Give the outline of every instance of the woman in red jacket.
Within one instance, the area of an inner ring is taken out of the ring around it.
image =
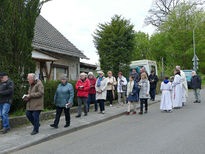
[[[90,88],[88,98],[88,103],[87,101],[88,105],[88,111],[89,113],[89,108],[91,101],[94,105],[95,103],[95,112],[97,112],[98,108],[98,107],[96,99],[96,89],[95,91],[96,78],[95,78],[93,73],[91,72],[88,73],[88,78],[90,82]]]
[[[81,107],[83,103],[84,105],[84,116],[87,116],[88,108],[87,101],[90,88],[90,82],[86,77],[87,74],[83,73],[80,74],[80,79],[78,80],[76,84],[76,88],[78,92],[77,92],[78,108],[78,115],[75,117],[77,118],[81,117],[82,110]]]

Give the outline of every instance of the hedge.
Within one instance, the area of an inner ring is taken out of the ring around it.
[[[47,109],[55,109],[54,98],[55,93],[58,85],[60,82],[61,81],[45,81],[47,82],[43,82],[44,88],[44,108]],[[26,106],[26,103],[20,98],[16,100],[20,100],[17,102],[15,100],[11,106],[11,112],[15,112],[21,110],[25,110]],[[74,91],[74,106],[77,106],[77,90],[75,88],[75,83],[76,85],[77,81],[68,81],[73,85]],[[27,90],[21,89],[25,91],[26,94],[26,91]]]
[[[44,85],[44,108],[47,109],[55,109],[54,98],[55,93],[58,85],[60,82],[61,81],[48,81],[43,83]],[[75,85],[77,81],[70,81],[69,83],[73,85],[74,91],[74,106],[77,106],[77,90],[75,89]]]

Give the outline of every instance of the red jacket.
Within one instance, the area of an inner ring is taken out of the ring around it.
[[[89,79],[90,83],[91,84],[89,85],[93,87],[90,87],[90,88],[89,93],[90,94],[96,94],[95,86],[96,82],[96,78],[91,78],[93,79]]]
[[[88,97],[88,95],[90,88],[90,82],[86,77],[86,79],[83,83],[81,79],[78,80],[76,84],[76,89],[78,90],[77,95],[79,97]],[[81,86],[83,86],[83,88],[81,89],[78,88]]]

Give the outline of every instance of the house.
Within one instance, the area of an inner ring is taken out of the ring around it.
[[[81,62],[80,65],[80,73],[82,73],[83,72],[88,74],[90,72],[96,73],[97,65],[90,64]]]
[[[79,78],[80,70],[80,59],[88,59],[83,53],[68,40],[54,27],[46,20],[40,15],[39,15],[36,21],[34,37],[32,44],[34,50],[32,53],[32,58],[35,62],[36,66],[36,72],[34,73],[38,74],[40,79],[45,80],[60,80],[60,76],[63,74],[67,74],[70,81],[71,80],[75,80]]]

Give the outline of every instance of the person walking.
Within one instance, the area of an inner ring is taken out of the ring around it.
[[[1,133],[4,134],[8,133],[8,132],[10,129],[9,121],[9,117],[8,117],[9,115],[10,107],[12,103],[14,88],[14,84],[12,80],[8,78],[8,74],[4,72],[3,72],[1,73],[0,74],[0,81],[1,79],[0,88],[0,116],[2,120],[3,127],[4,128],[0,130]]]
[[[172,101],[171,97],[172,85],[170,81],[169,80],[168,81],[169,77],[165,77],[164,81],[161,83],[161,85],[160,89],[162,93],[161,98],[160,110],[168,112],[171,112],[172,110]]]
[[[138,86],[135,80],[134,80],[135,78],[132,74],[129,78],[129,81],[127,85],[127,96],[128,104],[127,115],[131,114],[130,113],[131,104],[133,104],[134,108],[133,110],[133,114],[136,114],[136,105],[139,100],[138,91],[139,91]]]
[[[100,113],[104,114],[105,112],[105,104],[104,104],[106,99],[107,93],[107,85],[108,81],[107,80],[104,76],[104,73],[101,71],[98,72],[99,76],[96,82],[95,89],[96,87],[96,98],[98,103],[100,107]]]
[[[197,75],[195,71],[192,71],[191,86],[192,90],[193,89],[195,97],[195,99],[194,103],[201,103],[200,95],[201,85],[201,79],[199,75]]]
[[[145,72],[141,74],[141,79],[139,83],[140,93],[139,92],[140,104],[140,110],[139,114],[143,114],[143,105],[145,104],[145,111],[144,113],[147,113],[148,111],[148,102],[149,96],[150,84],[146,73]]]
[[[93,72],[89,72],[88,74],[88,78],[90,82],[90,88],[88,98],[87,105],[88,103],[88,113],[89,111],[91,101],[95,106],[95,112],[97,112],[98,108],[97,102],[96,99],[96,89],[95,91],[96,78],[94,76]]]
[[[69,82],[68,84],[68,79],[66,74],[65,74],[61,76],[61,82],[58,86],[54,97],[54,102],[56,106],[56,116],[53,124],[50,125],[51,127],[58,128],[58,126],[63,109],[64,111],[65,119],[66,121],[65,128],[70,126],[70,109],[73,103],[74,94],[74,90],[72,85]]]
[[[172,96],[173,108],[181,108],[182,106],[182,85],[180,72],[179,70],[175,70],[174,72],[175,76],[174,77],[174,81],[172,82],[173,92]]]
[[[87,116],[88,110],[88,108],[87,101],[90,88],[90,81],[86,78],[87,74],[85,73],[81,73],[80,75],[80,79],[78,80],[76,84],[76,88],[78,92],[77,92],[78,108],[78,115],[75,117],[77,118],[81,117],[82,109],[82,104],[84,104],[84,116]]]
[[[108,75],[107,80],[108,83],[107,88],[107,97],[110,103],[110,107],[112,107],[113,98],[114,100],[115,98],[115,86],[117,85],[116,78],[112,76],[112,72],[110,71],[106,74]]]
[[[120,73],[119,71],[118,76],[117,82],[118,81],[117,85],[118,99],[118,103],[121,105],[126,104],[126,98],[125,93],[127,89],[127,81],[125,77],[123,75],[121,71]],[[123,100],[121,103],[121,98],[123,98]]]
[[[35,135],[39,133],[39,117],[42,110],[44,110],[44,87],[42,83],[39,79],[36,79],[36,75],[33,73],[29,73],[27,78],[30,86],[27,95],[23,95],[25,96],[24,99],[27,102],[26,107],[26,115],[28,119],[31,123],[33,126],[33,132],[32,130],[31,135]]]
[[[152,101],[155,101],[156,89],[158,81],[159,80],[157,75],[156,75],[154,71],[151,71],[151,73],[148,78],[148,79],[150,83],[150,96]]]

